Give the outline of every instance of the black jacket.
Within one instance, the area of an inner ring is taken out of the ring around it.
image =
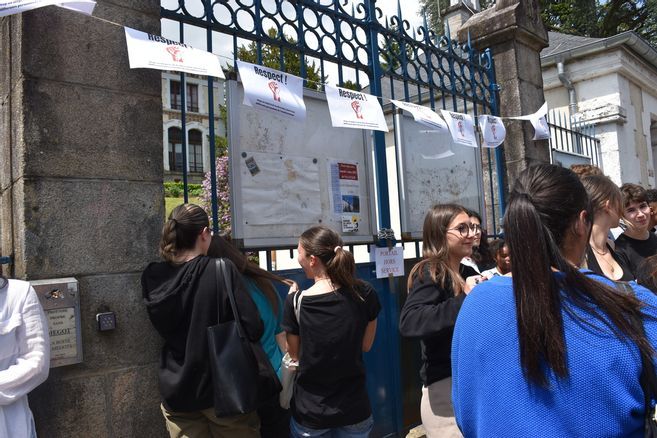
[[[400,332],[402,336],[421,339],[422,360],[423,364],[420,373],[423,383],[426,387],[437,381],[451,376],[451,345],[455,322],[461,306],[466,297],[465,293],[455,296],[449,281],[450,286],[445,288],[432,281],[426,267],[421,274],[415,278],[409,291],[407,299],[401,311],[400,318]]]
[[[159,386],[164,405],[169,410],[177,412],[191,412],[213,407],[212,382],[207,343],[207,328],[234,319],[223,280],[217,281],[215,260],[205,256],[199,256],[181,265],[173,265],[164,262],[152,263],[146,268],[141,278],[143,297],[152,324],[165,341],[161,353],[159,375]],[[234,292],[241,320],[250,339],[256,342],[263,333],[263,324],[256,307],[245,288],[237,270],[231,262],[226,260],[227,269],[231,272]]]

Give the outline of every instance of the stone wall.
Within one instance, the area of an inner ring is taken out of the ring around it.
[[[164,214],[163,193],[161,83],[159,71],[129,69],[123,28],[71,11],[52,6],[0,19],[0,254],[13,254],[15,262],[8,274],[28,280],[75,276],[79,282],[84,362],[53,369],[47,382],[31,393],[30,400],[40,437],[161,437],[166,433],[160,411],[156,372],[160,340],[149,324],[141,299],[140,272],[148,262],[157,258],[156,249]],[[159,0],[99,0],[93,15],[138,29],[158,34],[160,29]],[[95,314],[105,308],[117,313],[117,330],[101,333],[96,330]]]

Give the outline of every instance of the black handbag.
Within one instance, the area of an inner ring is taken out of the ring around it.
[[[223,278],[225,291],[228,295],[234,319],[208,328],[208,344],[213,387],[215,416],[220,417],[249,413],[255,411],[263,401],[269,400],[280,392],[281,384],[266,354],[259,341],[251,342],[247,337],[241,322],[235,300],[231,274],[226,266],[226,262],[222,259],[216,259],[217,294],[223,288],[219,278]],[[222,301],[218,299],[218,305]]]

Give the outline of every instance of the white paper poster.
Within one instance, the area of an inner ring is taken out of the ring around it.
[[[390,101],[399,108],[411,113],[415,121],[430,127],[434,128],[439,132],[448,132],[448,127],[444,120],[436,113],[427,107],[411,103],[394,100]]]
[[[343,233],[358,231],[359,224],[361,221],[361,188],[358,171],[358,163],[341,160],[328,160],[328,173],[330,180],[330,194],[331,210],[332,214],[340,219]]]
[[[546,120],[546,116],[548,111],[547,102],[545,102],[538,111],[532,114],[524,116],[507,117],[511,119],[522,120],[529,120],[534,128],[535,132],[533,140],[540,140],[549,139],[551,136],[549,127]]]
[[[376,278],[387,278],[391,275],[395,277],[404,275],[404,271],[403,246],[397,246],[390,248],[371,245],[370,248],[370,254],[373,254],[376,268]]]
[[[501,118],[499,117],[488,115],[482,115],[478,117],[479,125],[483,135],[483,140],[482,147],[494,148],[503,143],[506,135],[506,130]]]
[[[205,75],[225,78],[221,68],[218,56],[160,36],[146,33],[125,26],[125,32],[130,68],[148,68],[160,70],[172,70],[201,75]]]
[[[303,79],[293,75],[266,67],[237,60],[240,77],[244,87],[244,105],[266,110],[301,121],[305,120],[306,114],[306,108],[303,99]]]
[[[0,17],[16,14],[42,7],[53,5],[59,6],[68,9],[83,13],[87,15],[91,15],[96,4],[96,1],[86,0],[67,1],[65,0],[0,0]]]
[[[343,88],[326,85],[325,90],[333,127],[344,127],[348,128],[376,130],[388,132],[388,128],[383,111],[376,97],[368,94]]]
[[[469,115],[461,113],[452,112],[441,109],[441,112],[448,126],[454,142],[460,144],[474,148],[478,147],[477,141],[475,135],[473,118]]]

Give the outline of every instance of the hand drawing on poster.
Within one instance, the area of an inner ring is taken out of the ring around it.
[[[326,85],[325,89],[331,120],[332,126],[349,128],[378,130],[388,132],[387,123],[382,109],[377,97],[364,93],[343,88]]]
[[[243,186],[243,214],[245,223],[252,225],[303,224],[317,223],[321,218],[321,210],[319,176],[319,166],[313,158],[306,157],[252,152],[247,152],[240,169]]]
[[[361,220],[361,188],[358,169],[358,163],[338,160],[329,160],[330,194],[331,206],[331,210],[334,215],[340,218],[342,230],[345,233],[358,231],[358,227]]]
[[[499,117],[488,115],[480,115],[478,118],[480,128],[481,128],[483,140],[482,145],[483,147],[494,148],[498,146],[504,142],[506,134],[505,127],[501,118]]]
[[[455,143],[475,148],[478,147],[477,141],[475,135],[473,118],[467,114],[452,112],[441,109],[441,112],[449,128],[452,138]]]

